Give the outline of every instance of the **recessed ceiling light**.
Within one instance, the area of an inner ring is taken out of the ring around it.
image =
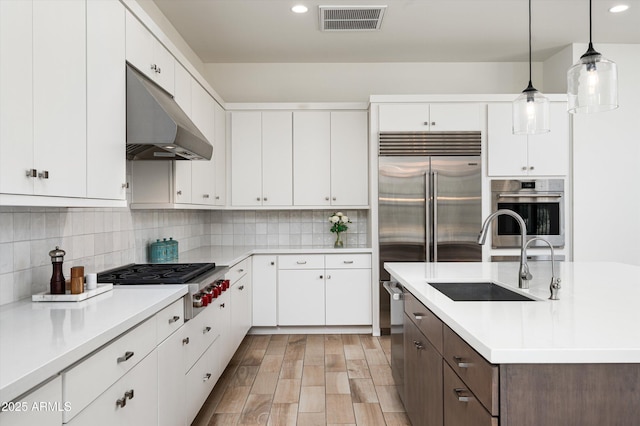
[[[291,8],[291,10],[295,13],[300,13],[298,14],[305,13],[309,10],[308,9],[306,6],[302,5],[296,5]]]
[[[618,13],[626,11],[630,7],[627,5],[622,4],[611,7],[609,10],[609,12],[614,13]]]

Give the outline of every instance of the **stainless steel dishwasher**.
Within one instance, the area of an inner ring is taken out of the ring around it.
[[[406,290],[397,282],[391,281],[382,283],[384,287],[390,296],[390,327],[391,349],[391,364],[393,380],[400,397],[404,404],[405,399],[404,390],[404,333],[403,329],[404,311],[404,294]]]

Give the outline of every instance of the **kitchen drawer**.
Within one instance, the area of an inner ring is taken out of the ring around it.
[[[221,348],[223,342],[223,338],[218,338],[187,373],[185,379],[185,400],[186,404],[185,408],[186,420],[186,424],[191,424],[197,414],[213,388],[222,371],[222,367],[220,362]]]
[[[239,262],[231,267],[225,276],[225,279],[230,279],[231,285],[239,279],[247,274],[250,270],[251,264],[251,258],[247,258],[240,262]]]
[[[442,354],[443,352],[443,324],[440,319],[427,308],[410,293],[406,292],[404,294],[404,298],[405,313],[416,325],[420,330],[429,340],[434,347]]]
[[[70,410],[63,413],[65,423],[70,420],[110,386],[131,369],[156,347],[156,321],[153,317],[134,328],[105,346],[84,360],[62,373],[63,379],[63,401],[71,401]]]
[[[443,356],[453,370],[466,384],[490,413],[495,416],[499,414],[499,400],[498,396],[499,382],[499,373],[498,366],[489,363],[453,331],[445,325],[444,330],[444,351]]]
[[[444,403],[444,426],[498,426],[498,418],[491,415],[475,397],[465,384],[453,371],[445,362],[443,371],[444,377],[443,401]]]
[[[159,344],[184,324],[184,302],[182,297],[156,314],[157,328],[157,344]]]
[[[371,269],[371,255],[367,254],[338,254],[334,255],[325,255],[325,265],[327,269],[339,269],[343,268],[350,269]]]
[[[71,421],[68,426],[84,425],[101,426],[111,426],[116,425],[121,426],[158,425],[157,352],[153,351],[130,371],[110,387]]]
[[[62,399],[62,380],[60,376],[54,376],[56,377],[35,389],[31,390],[26,394],[14,399],[13,405],[5,406],[4,401],[0,413],[0,425],[21,426],[59,426],[62,422],[62,414],[60,410],[64,409],[65,405]],[[32,409],[34,405],[39,407],[42,402],[49,404],[57,404],[57,409],[51,409],[51,405],[48,406],[49,409],[39,410]]]
[[[219,297],[215,299],[199,314],[193,319],[189,321],[185,324],[186,331],[184,339],[185,345],[184,372],[187,372],[200,357],[202,354],[222,332],[220,322],[216,320],[217,312],[223,304],[225,308],[229,306],[229,291],[227,290]]]
[[[286,255],[278,256],[278,267],[280,270],[285,269],[324,269],[325,265],[324,266],[325,257],[322,255],[312,255],[305,254],[301,255]]]

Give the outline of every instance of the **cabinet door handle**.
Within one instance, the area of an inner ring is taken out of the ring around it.
[[[257,201],[261,201],[261,198],[259,197],[256,198]]]
[[[265,197],[264,196],[263,201],[268,201],[267,197]]]
[[[270,262],[270,265],[273,266],[275,265],[275,262]]]
[[[126,183],[122,183],[121,186],[122,189],[125,189],[129,188],[129,184],[127,181]]]
[[[239,268],[238,273],[243,273],[244,271],[244,269],[240,269]]]
[[[203,194],[203,198],[207,199],[211,197],[210,196],[209,194]]]
[[[26,177],[36,178],[37,176],[37,170],[35,169],[28,169],[30,170],[26,170]]]
[[[157,65],[155,64],[151,64],[150,67],[151,70],[155,72],[157,72]]]
[[[134,390],[132,389],[124,393],[125,398],[132,399],[134,398]]]
[[[205,328],[204,326],[203,333],[204,334],[205,334],[211,331],[211,327],[207,326]]]
[[[38,178],[45,179],[49,179],[49,172],[47,170],[41,171],[43,172],[38,173]]]
[[[456,356],[454,356],[453,359],[459,368],[468,368],[473,364],[464,361],[463,358]]]
[[[134,356],[134,352],[130,351],[126,351],[124,356],[116,358],[118,363],[125,362]]]
[[[212,375],[211,373],[206,373],[203,377],[203,382],[204,382],[210,379]]]
[[[467,395],[468,390],[464,388],[455,388],[454,391],[459,402],[469,402],[471,398],[468,394]]]
[[[215,196],[215,199],[218,200],[220,199],[220,196]]]
[[[413,313],[414,319],[417,320],[422,320],[424,317],[424,315],[420,313]]]
[[[353,260],[347,261],[346,260],[342,262],[345,264],[353,264],[354,262]]]
[[[171,324],[178,321],[180,318],[180,316],[174,316],[168,320],[169,324]]]
[[[183,345],[185,344],[189,344],[190,340],[189,337],[187,337],[182,340]]]
[[[182,195],[182,191],[180,190],[178,190],[177,193],[177,195]]]
[[[325,200],[328,201],[330,200],[330,197],[325,197]]]
[[[242,291],[244,289],[244,285],[242,285],[238,287],[238,290]]]
[[[323,275],[320,275],[319,278],[322,279],[324,278]]]
[[[220,308],[223,308],[221,309],[225,308],[225,303],[221,303],[223,304],[220,304]]]
[[[307,261],[297,261],[296,263],[300,265],[308,264],[307,263]]]
[[[526,166],[522,166],[521,170],[522,169],[524,171],[528,170],[527,169],[527,167]]]
[[[327,277],[327,279],[331,279],[331,275],[327,275],[326,279]]]
[[[534,166],[530,166],[529,168],[530,170],[534,170]]]
[[[422,343],[418,341],[414,340],[413,342],[415,347],[416,347],[417,351],[418,350],[424,349],[424,347]]]
[[[121,408],[126,406],[126,397],[122,398],[121,398],[116,401],[116,406]]]
[[[332,200],[335,201],[338,199],[336,197],[332,197]]]

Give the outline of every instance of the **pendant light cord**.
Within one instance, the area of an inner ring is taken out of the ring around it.
[[[531,25],[532,27],[531,10],[532,10],[531,5],[531,0],[529,0],[529,84],[531,87],[532,83],[531,84],[532,76],[532,41],[531,43],[532,36]]]
[[[592,0],[589,0],[589,45],[592,46]]]

